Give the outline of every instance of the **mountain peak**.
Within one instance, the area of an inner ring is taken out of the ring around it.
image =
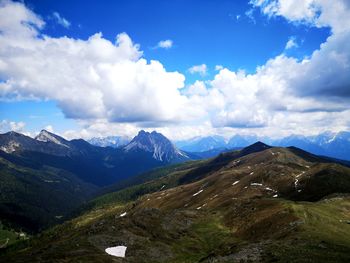
[[[247,154],[255,152],[263,151],[267,149],[272,148],[272,147],[260,141],[258,141],[242,149],[242,152],[244,152],[244,154]]]
[[[45,142],[50,142],[64,146],[69,148],[69,147],[66,140],[63,138],[59,136],[44,129],[35,137],[35,140]]]
[[[137,136],[141,135],[145,135],[149,133],[150,132],[143,131],[145,130],[141,130],[139,131]]]
[[[164,162],[171,162],[178,159],[188,158],[184,153],[179,150],[173,145],[171,141],[162,134],[155,131],[149,132],[142,130],[133,138],[131,142],[124,147],[124,150],[128,152],[133,151],[139,151],[139,150],[148,152],[153,153],[153,158],[160,161]]]

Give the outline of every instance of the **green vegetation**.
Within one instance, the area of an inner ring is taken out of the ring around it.
[[[34,232],[60,221],[60,218],[84,202],[96,188],[79,180],[75,176],[68,172],[47,166],[31,168],[13,163],[0,157],[0,217],[6,224],[10,224],[10,227],[19,228],[23,228],[25,231]]]
[[[299,223],[298,232],[293,236],[288,237],[288,240],[281,241],[277,241],[269,245],[266,250],[269,258],[275,259],[276,262],[338,262],[350,262],[350,197],[336,197],[316,202],[285,202],[286,207],[300,219]]]
[[[178,186],[180,183],[180,179],[189,172],[208,161],[191,161],[193,162],[188,162],[155,169],[140,176],[121,182],[109,189],[120,189],[116,191],[102,195],[90,201],[83,209],[83,211],[106,206],[113,204],[122,204],[130,201],[134,201],[143,195]]]
[[[337,245],[350,247],[350,198],[338,197],[333,198],[313,203],[307,203],[307,202],[292,204],[291,207],[298,217],[305,222],[302,226],[303,230],[305,231],[304,236],[312,236],[321,242],[331,242]]]
[[[191,227],[188,235],[184,236],[178,240],[173,244],[173,249],[175,252],[175,258],[172,262],[199,262],[207,258],[211,255],[215,255],[220,254],[238,243],[238,239],[234,237],[229,228],[223,225],[219,218],[211,216],[207,216],[202,219],[198,222],[194,223]]]
[[[17,231],[8,226],[2,224],[2,222],[0,222],[0,249],[3,249],[16,243],[21,241],[26,240],[29,238],[28,234],[25,233],[21,231]]]

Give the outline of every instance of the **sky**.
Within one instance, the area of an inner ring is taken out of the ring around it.
[[[0,133],[12,130],[35,136],[42,128],[57,133],[69,139],[99,137],[114,135],[134,136],[140,129],[156,130],[175,140],[217,134],[227,137],[237,134],[253,134],[276,138],[294,134],[313,135],[328,131],[336,132],[350,129],[350,30],[350,0],[253,0],[249,1],[215,0],[162,0],[140,1],[132,0],[110,1],[63,1],[43,0],[21,1],[0,0]]]

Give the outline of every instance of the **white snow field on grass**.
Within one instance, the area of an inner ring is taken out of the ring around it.
[[[233,183],[232,184],[233,186],[237,184],[238,182],[239,184],[239,180],[237,181],[236,181]]]
[[[110,255],[118,257],[123,257],[124,259],[127,247],[125,246],[116,246],[114,247],[110,247],[105,249],[105,252]]]
[[[120,214],[120,218],[121,217],[127,216],[125,215],[128,213],[124,212]]]
[[[203,190],[199,190],[199,191],[192,195],[195,196],[201,193],[202,191],[203,193]]]

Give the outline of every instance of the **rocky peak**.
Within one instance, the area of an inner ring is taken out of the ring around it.
[[[45,142],[50,142],[67,147],[69,148],[68,143],[65,139],[57,135],[47,131],[48,130],[41,130],[41,131],[35,138],[35,140]]]
[[[128,152],[133,151],[141,150],[149,152],[153,154],[152,157],[157,160],[166,162],[170,162],[174,160],[179,159],[188,158],[186,155],[175,147],[170,140],[160,133],[153,131],[151,133],[141,130],[133,139],[129,144],[124,147],[124,150]]]

